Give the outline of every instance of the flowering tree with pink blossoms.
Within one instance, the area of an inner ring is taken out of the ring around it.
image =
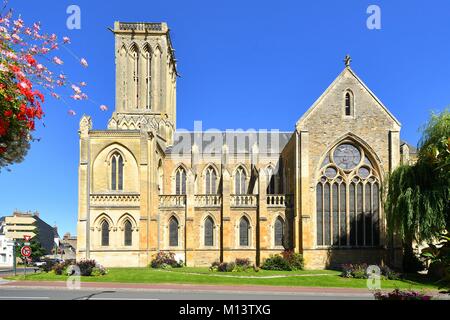
[[[30,142],[34,140],[32,133],[35,129],[35,122],[42,119],[44,115],[43,107],[44,101],[44,93],[56,99],[60,99],[67,104],[66,100],[87,100],[88,96],[82,91],[86,85],[84,81],[76,83],[69,80],[67,76],[61,71],[61,67],[64,63],[62,59],[57,53],[60,48],[66,49],[72,56],[77,57],[66,47],[70,44],[70,40],[67,36],[60,39],[56,34],[49,34],[41,32],[41,23],[34,23],[27,26],[20,16],[15,18],[11,9],[5,13],[0,11],[0,168],[23,160],[30,146]],[[81,67],[89,67],[85,58],[77,58]],[[69,88],[71,93],[65,95],[60,93],[63,87]],[[75,111],[68,109],[68,115],[75,115]],[[99,108],[103,111],[108,109],[103,105]]]

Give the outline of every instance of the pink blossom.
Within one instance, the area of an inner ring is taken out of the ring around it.
[[[73,110],[69,110],[68,113],[70,116],[75,116],[76,114],[77,113]]]
[[[14,21],[14,25],[18,28],[22,28],[23,26],[24,21],[23,20],[19,18],[19,19]]]
[[[11,37],[16,41],[22,41],[22,40],[18,34],[13,34]]]
[[[59,99],[60,97],[57,93],[53,92],[51,93],[52,97],[54,97],[55,99]]]
[[[63,43],[66,44],[70,44],[70,38],[66,36],[67,37],[63,37]]]
[[[108,109],[109,108],[105,105],[101,105],[100,108],[101,111],[107,111]]]
[[[41,64],[37,64],[36,67],[36,69],[40,71],[44,70],[44,66]]]
[[[82,100],[82,99],[81,95],[77,94],[73,95],[70,97],[74,100]]]
[[[81,65],[87,68],[88,67],[88,63],[87,63],[86,59],[82,58],[80,61]]]
[[[88,84],[86,82],[80,82],[80,86],[84,87]]]
[[[61,74],[60,73],[59,78],[63,80],[67,78],[66,77],[64,74]]]
[[[77,86],[76,85],[72,85],[71,88],[78,94],[82,93],[81,92],[81,89]]]
[[[55,64],[62,65],[63,63],[63,61],[59,58],[55,56],[53,59],[53,61]]]

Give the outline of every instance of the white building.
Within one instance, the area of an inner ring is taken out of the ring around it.
[[[13,241],[5,236],[5,222],[3,218],[0,218],[0,268],[8,267],[12,267],[13,263]]]

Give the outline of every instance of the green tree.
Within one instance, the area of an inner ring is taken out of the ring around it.
[[[435,241],[444,231],[449,230],[450,222],[449,202],[450,184],[449,164],[450,160],[450,113],[448,109],[439,114],[432,114],[428,122],[424,127],[422,137],[419,143],[418,159],[416,163],[411,165],[403,165],[397,168],[389,177],[387,185],[387,193],[384,204],[387,217],[388,232],[392,236],[395,232],[403,238],[405,253],[404,267],[411,263],[409,259],[412,255],[412,241]]]

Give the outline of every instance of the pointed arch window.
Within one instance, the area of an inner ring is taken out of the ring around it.
[[[170,221],[169,222],[169,246],[174,247],[178,246],[178,245],[179,239],[178,241],[179,225],[178,221],[175,217],[171,217]]]
[[[215,169],[213,167],[209,167],[206,169],[205,182],[205,193],[208,194],[216,194],[217,192],[217,188],[216,184],[217,176]]]
[[[101,245],[104,246],[109,246],[109,227],[110,229],[109,223],[105,220],[104,220],[101,225]]]
[[[348,90],[345,94],[345,115],[348,116],[352,116],[354,111],[354,103],[353,94],[349,91]]]
[[[139,66],[139,50],[136,44],[132,44],[134,45],[131,48],[131,52],[130,52],[132,59],[132,69],[133,85],[133,89],[132,93],[134,96],[134,106],[137,110],[139,107],[139,71],[140,73]]]
[[[317,246],[338,246],[369,247],[378,246],[380,237],[380,196],[379,192],[380,184],[380,174],[368,159],[364,149],[351,142],[343,142],[328,153],[322,165],[320,178],[316,186],[316,204]]]
[[[283,245],[284,231],[284,220],[280,217],[278,217],[275,222],[274,229],[274,242],[275,246],[281,246]]]
[[[204,225],[204,245],[207,246],[213,246],[214,244],[214,223],[211,217],[207,217],[205,220]]]
[[[176,170],[175,183],[175,194],[178,195],[185,195],[186,193],[186,172],[184,168],[180,167]]]
[[[123,159],[122,155],[120,153],[116,152],[111,157],[111,190],[116,191],[124,190],[123,189],[123,165],[124,167]]]
[[[241,167],[240,167],[236,170],[235,175],[235,194],[239,194],[238,195],[242,194],[246,194],[246,174],[243,168]]]
[[[246,217],[242,217],[239,224],[239,245],[242,246],[249,246],[250,225],[250,224],[247,218]]]
[[[130,221],[128,220],[126,220],[124,224],[124,245],[127,246],[132,246],[132,225]]]
[[[152,68],[151,63],[152,65],[152,59],[151,50],[148,44],[144,47],[145,67],[145,71],[146,77],[145,76],[146,96],[145,98],[146,100],[145,106],[146,104],[146,109],[151,109],[151,91],[152,93],[151,86],[151,76]]]
[[[274,171],[272,167],[268,167],[266,171],[267,185],[266,193],[270,195],[275,194],[275,178]]]

